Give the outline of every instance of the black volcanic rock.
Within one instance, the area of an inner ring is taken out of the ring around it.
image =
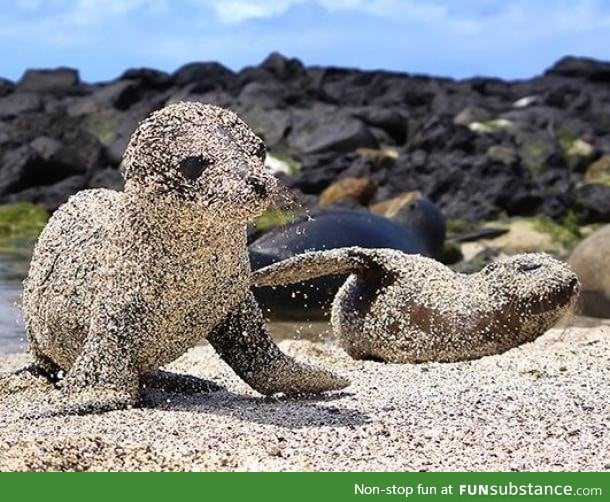
[[[230,70],[221,64],[214,62],[207,62],[205,63],[190,63],[179,68],[172,76],[175,85],[179,87],[191,86],[191,92],[200,94],[217,89],[226,89],[231,87],[236,75]]]
[[[377,140],[371,132],[362,121],[340,110],[321,112],[321,116],[315,112],[303,114],[300,119],[295,122],[288,138],[289,145],[294,149],[305,154],[312,154],[330,152],[344,153],[354,151],[359,147],[378,148]]]
[[[43,94],[52,94],[63,95],[78,92],[80,81],[78,70],[62,67],[50,70],[46,69],[27,70],[16,85],[16,91]]]
[[[283,81],[288,81],[308,77],[305,68],[301,62],[295,58],[288,58],[277,52],[273,52],[261,63],[260,67],[268,72],[278,80]]]
[[[114,81],[95,84],[81,83],[76,69],[28,70],[16,84],[0,78],[0,202],[23,199],[41,203],[51,210],[81,187],[122,186],[118,168],[128,140],[140,120],[154,110],[178,100],[194,100],[228,107],[239,113],[266,142],[271,153],[291,158],[301,169],[292,174],[277,174],[285,184],[297,190],[309,205],[315,205],[317,195],[336,180],[347,177],[366,177],[377,185],[374,202],[417,189],[441,208],[447,217],[475,222],[507,215],[545,214],[559,221],[572,211],[584,221],[610,221],[608,186],[587,184],[582,179],[589,165],[610,150],[610,63],[585,58],[565,57],[540,76],[514,82],[482,77],[460,80],[384,71],[362,71],[348,68],[304,66],[300,61],[274,52],[260,64],[234,72],[218,63],[190,63],[170,74],[150,68],[130,68]]]
[[[0,118],[5,117],[13,117],[24,113],[41,110],[44,102],[39,95],[34,93],[12,93],[0,98]]]
[[[139,82],[140,86],[150,89],[164,90],[171,86],[173,82],[172,76],[165,72],[148,68],[138,68],[136,69],[130,69],[126,71],[120,76],[118,80],[130,80]]]
[[[610,186],[599,184],[586,184],[577,189],[576,196],[584,215],[585,221],[593,223],[606,222],[610,221]]]
[[[545,72],[546,75],[584,79],[596,82],[610,82],[610,62],[605,62],[587,58],[567,56],[561,59]]]
[[[12,92],[14,92],[13,91],[15,87],[14,83],[7,79],[1,78],[0,79],[0,97],[4,96]]]

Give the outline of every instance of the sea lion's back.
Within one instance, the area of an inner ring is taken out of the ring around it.
[[[71,262],[80,255],[89,251],[91,247],[103,240],[108,227],[114,218],[118,201],[121,196],[119,192],[106,189],[93,189],[79,192],[73,196],[54,213],[41,233],[34,249],[29,272],[26,282],[35,283],[45,277],[53,266],[61,265],[59,261],[63,263]]]
[[[54,213],[41,233],[34,249],[27,278],[24,282],[23,303],[23,311],[29,336],[46,332],[53,328],[52,324],[63,322],[59,317],[70,310],[79,318],[84,317],[91,301],[88,294],[99,266],[109,230],[119,214],[119,203],[122,193],[102,188],[82,191],[74,195]],[[74,312],[75,306],[84,307],[83,312]]]

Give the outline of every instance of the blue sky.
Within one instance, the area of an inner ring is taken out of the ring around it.
[[[273,0],[229,0],[14,0],[0,5],[0,75],[14,80],[19,78],[25,68],[67,66],[77,67],[85,81],[111,80],[128,67],[152,67],[170,71],[190,61],[219,61],[234,69],[259,62],[273,49],[298,58],[307,64],[332,65],[426,73],[460,78],[478,75],[523,78],[538,74],[564,54],[574,54],[610,60],[610,0],[469,0]]]

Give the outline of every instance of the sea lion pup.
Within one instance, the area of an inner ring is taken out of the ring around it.
[[[433,259],[389,249],[366,249],[354,247],[327,251],[306,253],[253,272],[253,282],[261,287],[289,283],[327,274],[346,273],[351,274],[338,292],[333,302],[331,317],[332,328],[345,350],[354,358],[401,363],[413,363],[433,361],[448,362],[472,359],[499,353],[535,339],[556,323],[574,303],[579,289],[578,277],[564,264],[546,254],[523,254],[490,264],[478,273],[470,275],[457,273]]]
[[[35,247],[28,277],[24,283],[23,307],[29,345],[39,370],[52,377],[62,370],[67,374],[60,384],[64,411],[80,413],[121,408],[137,403],[140,378],[179,357],[201,340],[207,339],[221,356],[244,381],[261,393],[314,393],[346,387],[347,381],[329,372],[300,364],[280,351],[269,336],[260,311],[249,289],[250,271],[246,243],[246,223],[264,210],[277,182],[264,168],[265,145],[235,113],[218,107],[183,101],[154,112],[139,125],[129,142],[123,161],[124,193],[103,189],[82,191],[69,199],[50,219]]]

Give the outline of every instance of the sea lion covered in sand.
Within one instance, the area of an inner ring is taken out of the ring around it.
[[[205,338],[242,379],[261,393],[313,393],[346,387],[347,381],[329,372],[297,363],[278,349],[264,327],[263,317],[249,289],[250,273],[246,243],[246,223],[264,210],[277,182],[264,168],[265,145],[234,113],[214,106],[187,102],[170,105],[152,114],[138,126],[125,152],[123,172],[126,183],[124,193],[103,189],[78,192],[54,214],[39,238],[24,285],[23,306],[28,338],[38,371],[52,377],[64,371],[59,400],[64,411],[77,413],[115,409],[136,404],[141,377],[172,361]]]
[[[414,363],[432,361],[449,362],[472,359],[502,352],[535,339],[556,323],[575,302],[579,288],[578,278],[565,264],[545,254],[523,254],[490,264],[478,273],[470,275],[460,274],[429,258],[387,249],[366,249],[353,247],[327,251],[306,253],[261,269],[252,274],[254,285],[267,286],[289,283],[329,274],[351,274],[338,292],[333,302],[331,317],[333,329],[345,350],[354,358],[379,360],[400,363]]]

